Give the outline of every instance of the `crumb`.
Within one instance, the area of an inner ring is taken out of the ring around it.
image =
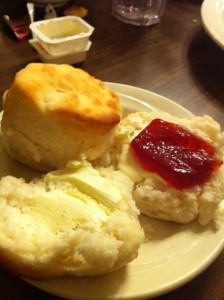
[[[223,199],[220,203],[215,215],[214,220],[214,225],[216,230],[220,229],[221,226],[224,222],[224,201]]]
[[[144,232],[144,243],[148,242],[148,241],[152,240],[153,232],[154,234],[154,229],[151,224],[141,224],[142,226],[142,228]]]
[[[67,16],[71,16],[84,17],[88,14],[88,10],[86,8],[77,6],[71,6],[64,10],[64,15]]]

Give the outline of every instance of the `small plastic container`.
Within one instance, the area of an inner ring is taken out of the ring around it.
[[[77,51],[65,54],[55,55],[51,55],[46,52],[39,43],[38,40],[34,39],[28,41],[37,52],[39,57],[42,61],[46,63],[63,64],[69,64],[71,65],[82,62],[85,60],[87,52],[90,48],[92,43],[89,40],[86,47],[80,51]]]
[[[66,16],[64,17],[54,18],[52,19],[34,22],[30,26],[32,33],[33,37],[38,40],[38,42],[45,50],[48,54],[53,55],[60,55],[76,51],[80,51],[86,48],[90,37],[94,30],[95,29],[81,18],[74,16]]]

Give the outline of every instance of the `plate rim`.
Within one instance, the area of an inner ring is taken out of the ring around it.
[[[124,91],[128,90],[131,94],[131,95],[127,94],[126,96],[131,96],[137,98],[139,93],[141,93],[141,97],[140,101],[147,102],[148,97],[150,96],[154,99],[150,99],[151,101],[153,100],[153,105],[151,102],[150,105],[155,106],[156,109],[163,107],[162,111],[164,112],[164,106],[166,110],[166,112],[174,114],[173,113],[173,109],[179,110],[178,111],[178,115],[175,115],[181,118],[189,117],[193,115],[191,112],[179,104],[171,100],[170,99],[159,94],[148,90],[143,88],[138,87],[131,85],[119,83],[111,82],[104,82],[107,87],[108,88],[112,90],[116,88],[116,92],[122,92],[124,95]]]
[[[217,6],[220,8],[221,4],[223,4],[224,6],[224,1],[222,0],[204,0],[201,6],[201,8],[200,12],[203,26],[205,30],[208,35],[216,44],[217,45],[224,50],[224,29],[223,32],[223,39],[221,38],[217,31],[212,28],[209,21],[211,17],[211,12],[212,12],[218,17],[216,18],[215,19],[216,24],[219,20],[220,14],[216,14],[216,10],[213,9]],[[223,29],[224,27],[224,22],[223,24]],[[224,9],[222,10],[223,12],[224,10]]]

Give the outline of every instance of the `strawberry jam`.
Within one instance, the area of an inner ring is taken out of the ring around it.
[[[217,170],[222,163],[220,159],[215,158],[215,148],[207,143],[207,142],[196,136],[180,126],[160,119],[155,119],[133,139],[130,146],[130,150],[137,163],[145,170],[149,172],[155,173],[165,180],[168,185],[177,189],[189,188],[195,185],[199,185],[205,183],[209,178],[212,172]]]

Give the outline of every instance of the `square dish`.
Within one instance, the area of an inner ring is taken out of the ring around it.
[[[73,65],[74,64],[79,63],[85,60],[86,56],[86,52],[90,49],[91,43],[90,41],[87,42],[87,46],[83,49],[80,51],[74,51],[69,53],[57,55],[51,55],[46,52],[45,49],[43,49],[42,45],[40,45],[38,40],[34,39],[30,40],[29,41],[29,42],[33,48],[37,51],[39,57],[42,61],[46,63],[65,64],[69,64]]]
[[[86,47],[90,37],[94,30],[95,29],[81,18],[73,16],[65,16],[67,17],[62,17],[45,20],[34,22],[30,25],[30,28],[34,37],[38,40],[38,42],[45,50],[48,54],[53,55],[59,55],[73,52],[74,51],[81,51]]]

